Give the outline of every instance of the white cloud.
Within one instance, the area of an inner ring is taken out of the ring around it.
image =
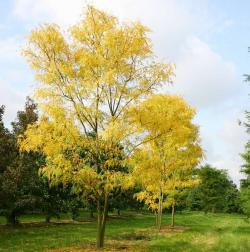
[[[244,112],[241,110],[235,110],[230,113],[227,111],[216,113],[216,109],[212,109],[207,112],[205,118],[199,118],[198,122],[202,124],[200,131],[201,136],[204,150],[205,149],[206,154],[206,158],[203,163],[209,163],[214,166],[218,168],[228,170],[228,174],[239,187],[239,180],[245,176],[240,172],[243,161],[239,153],[244,153],[244,146],[247,141],[248,137],[245,131],[244,127],[239,125],[239,120],[244,122]]]
[[[239,125],[239,120],[244,121],[245,121],[245,118],[243,117],[244,113],[236,113],[232,115],[232,117],[225,121],[220,133],[222,133],[217,135],[217,136],[221,138],[225,145],[225,152],[228,155],[223,157],[224,164],[225,162],[224,168],[227,168],[229,171],[229,173],[233,179],[237,181],[242,178],[245,176],[240,172],[240,168],[243,163],[243,160],[239,154],[244,152],[244,145],[245,145],[247,141],[249,136],[248,135],[245,128],[241,125]]]
[[[178,59],[176,65],[177,65],[176,74],[177,75],[176,84],[173,90],[181,94],[192,104],[197,107],[218,106],[219,103],[223,103],[233,95],[235,95],[239,82],[235,65],[231,62],[225,60],[218,54],[213,51],[206,43],[195,37],[188,39],[183,45]]]
[[[14,59],[20,59],[20,56],[21,42],[18,38],[13,36],[14,37],[10,37],[0,40],[0,62],[12,61]]]

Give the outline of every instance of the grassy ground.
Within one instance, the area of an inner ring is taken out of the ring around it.
[[[120,218],[112,215],[107,224],[106,235],[106,251],[176,251],[190,251],[194,252],[207,251],[238,251],[246,252],[250,250],[250,223],[245,222],[243,217],[239,215],[219,214],[205,214],[197,212],[176,214],[176,230],[171,230],[166,224],[161,232],[159,232],[153,228],[154,222],[154,216],[143,214],[134,214],[128,213]],[[54,223],[50,225],[42,225],[35,224],[31,226],[16,227],[16,228],[0,226],[0,251],[52,251],[56,252],[69,251],[94,251],[94,246],[96,231],[96,225],[95,221],[88,221],[86,217],[85,222],[65,223]],[[25,216],[20,220],[23,222],[38,222],[43,220],[41,216],[34,215],[32,216]],[[170,223],[170,216],[164,216],[164,222]],[[4,221],[0,218],[0,223]]]

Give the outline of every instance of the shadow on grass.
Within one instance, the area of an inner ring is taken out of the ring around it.
[[[75,220],[62,220],[46,222],[44,221],[36,221],[24,222],[20,222],[14,225],[10,224],[0,224],[0,229],[11,229],[16,228],[43,227],[56,226],[72,224],[78,224],[95,222],[97,218],[93,217],[80,217]],[[118,220],[125,220],[129,219],[131,220],[135,219],[135,216],[133,215],[125,215],[121,216],[115,215],[110,215],[112,216],[108,216],[107,221]]]
[[[84,221],[62,221],[44,222],[32,222],[18,223],[14,225],[8,224],[0,224],[0,229],[8,229],[25,228],[44,227],[56,226],[73,225],[71,224],[75,225],[80,224],[84,222],[85,223],[89,223],[92,221],[86,220]]]
[[[119,240],[117,241],[121,240],[126,241],[128,240],[131,241],[135,241],[142,240],[147,241],[151,240],[151,239],[150,235],[145,232],[141,231],[136,232],[124,233],[114,236],[111,237],[115,240]]]
[[[240,226],[238,227],[235,229],[234,229],[232,233],[241,234],[245,234],[250,235],[250,226],[248,227],[244,226]]]

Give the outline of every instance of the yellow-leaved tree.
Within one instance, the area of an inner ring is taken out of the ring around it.
[[[38,150],[46,156],[46,165],[41,168],[41,173],[49,178],[52,183],[73,183],[78,190],[84,190],[96,200],[98,216],[97,227],[97,248],[103,247],[109,194],[116,187],[125,188],[132,185],[132,180],[130,174],[121,172],[129,150],[134,150],[141,138],[132,136],[136,130],[137,124],[129,119],[130,107],[145,99],[163,85],[170,82],[173,75],[173,65],[158,62],[152,51],[151,42],[147,35],[150,29],[137,22],[124,24],[120,24],[117,18],[97,9],[92,6],[88,6],[84,18],[66,32],[61,31],[59,26],[51,24],[43,25],[31,32],[24,54],[31,66],[35,71],[35,76],[39,83],[35,91],[42,113],[41,117],[35,125],[29,127],[21,140],[21,148],[26,151],[33,150]],[[130,145],[132,141],[137,141],[137,144]]]
[[[135,151],[133,159],[134,171],[135,176],[142,187],[143,191],[139,192],[136,196],[139,200],[144,201],[156,214],[156,224],[160,230],[162,222],[162,212],[163,208],[167,208],[176,204],[175,198],[179,192],[185,188],[191,187],[197,183],[197,179],[193,176],[192,172],[195,167],[200,161],[202,157],[202,151],[199,138],[198,127],[191,122],[196,112],[190,107],[189,107],[183,99],[177,96],[167,95],[154,95],[132,111],[136,117],[143,134],[147,135],[147,138],[152,140],[142,146]],[[152,124],[152,118],[156,123]]]

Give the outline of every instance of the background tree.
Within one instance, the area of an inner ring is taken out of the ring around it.
[[[187,169],[181,167],[174,172],[173,171],[170,177],[169,176],[169,181],[167,187],[167,197],[165,205],[171,207],[171,227],[174,228],[175,224],[175,218],[174,218],[176,206],[183,204],[184,197],[188,188],[191,188],[200,183],[199,179],[193,176],[192,170],[194,166]]]
[[[40,177],[39,194],[39,200],[38,209],[41,213],[45,215],[45,220],[48,224],[53,216],[60,220],[61,213],[67,213],[65,212],[71,213],[72,220],[76,220],[79,216],[79,209],[84,206],[82,198],[78,195],[73,192],[72,188],[69,184],[66,188],[63,184],[51,185],[46,177]]]
[[[6,211],[6,204],[8,200],[8,194],[5,193],[4,186],[5,178],[7,173],[9,173],[8,169],[9,167],[13,162],[16,158],[18,154],[18,150],[16,144],[15,139],[13,135],[4,125],[3,120],[4,111],[5,107],[2,105],[0,108],[0,215],[2,215],[6,216],[8,222],[11,222],[9,215]]]
[[[44,165],[44,156],[37,152],[26,152],[20,153],[18,149],[18,137],[27,129],[28,125],[35,123],[38,119],[37,106],[31,98],[27,97],[25,107],[25,109],[17,112],[17,118],[12,124],[12,132],[10,132],[6,129],[3,128],[3,124],[1,124],[2,130],[0,141],[4,147],[0,149],[7,152],[2,155],[7,159],[3,159],[2,164],[4,164],[4,171],[1,175],[0,194],[1,194],[0,203],[1,214],[5,216],[8,223],[15,224],[18,222],[18,216],[28,211],[38,211],[46,215],[47,222],[53,216],[59,217],[60,213],[64,211],[71,211],[75,197],[68,188],[67,190],[61,187],[49,187],[48,179],[40,177],[38,173],[40,166]]]
[[[241,172],[245,174],[245,178],[241,180],[240,197],[241,208],[244,213],[246,214],[247,218],[250,218],[250,140],[248,140],[245,146],[245,153],[241,154],[242,157],[244,161]],[[244,124],[246,128],[246,132],[250,135],[250,112],[246,110],[245,115],[246,113],[246,121]],[[249,74],[245,74],[245,79],[249,84],[250,79],[250,75]],[[248,51],[250,51],[250,48],[248,48]]]
[[[109,210],[112,211],[116,210],[118,215],[120,216],[122,211],[125,210],[131,210],[138,211],[143,209],[144,203],[137,200],[134,195],[141,191],[140,187],[137,185],[136,187],[130,188],[126,190],[119,189],[115,190],[112,194],[112,196],[110,199]]]
[[[3,118],[5,108],[2,104],[2,106],[0,106],[0,175],[4,174],[3,173],[15,158],[17,155],[18,151],[15,144],[15,139],[11,133],[4,125]]]
[[[33,31],[29,38],[29,43],[24,53],[36,73],[36,77],[42,83],[35,92],[42,104],[43,115],[34,127],[30,127],[26,133],[22,148],[27,150],[38,149],[46,156],[46,165],[43,169],[42,173],[47,176],[52,183],[63,182],[63,183],[72,182],[81,186],[86,190],[91,190],[96,200],[98,216],[97,233],[97,248],[103,247],[109,196],[111,191],[120,186],[128,187],[130,180],[121,172],[117,169],[121,152],[119,146],[124,146],[131,138],[134,127],[127,122],[127,115],[128,107],[137,103],[151,94],[166,82],[170,82],[173,75],[173,67],[169,64],[158,63],[152,52],[151,42],[146,33],[150,30],[139,23],[120,24],[116,18],[89,5],[85,17],[76,25],[71,28],[65,37],[57,25],[45,25]],[[90,132],[94,133],[95,137],[89,137]],[[86,155],[81,152],[88,150]]]
[[[192,204],[193,209],[203,210],[206,212],[231,212],[239,210],[239,193],[236,187],[233,183],[229,178],[226,172],[222,170],[219,170],[209,165],[205,165],[198,170],[198,175],[201,181],[199,185],[192,189],[189,196],[191,198]]]
[[[5,137],[1,138],[2,142],[6,140],[6,136],[8,136],[10,142],[6,141],[7,145],[5,147],[6,152],[3,156],[7,157],[10,150],[6,149],[11,146],[9,144],[11,141],[12,149],[12,156],[8,163],[8,165],[2,174],[1,189],[1,205],[2,213],[6,218],[8,223],[14,224],[17,223],[17,217],[27,209],[33,209],[37,201],[35,194],[39,189],[39,178],[37,173],[38,169],[38,159],[37,155],[25,153],[21,154],[19,153],[17,143],[18,135],[24,132],[29,124],[34,123],[37,119],[36,104],[29,98],[27,98],[24,111],[18,111],[16,121],[12,123],[13,129],[12,134],[5,130]]]
[[[240,205],[243,212],[247,217],[249,220],[250,216],[250,190],[249,186],[250,185],[241,187],[240,196]]]
[[[241,202],[241,206],[242,210],[246,215],[249,219],[250,217],[250,141],[248,141],[245,146],[245,153],[244,153],[241,155],[244,160],[244,163],[242,167],[242,172],[245,174],[246,178],[241,180],[240,198]],[[250,133],[250,112],[246,112],[246,117],[247,121],[245,123],[246,130],[249,135]]]

